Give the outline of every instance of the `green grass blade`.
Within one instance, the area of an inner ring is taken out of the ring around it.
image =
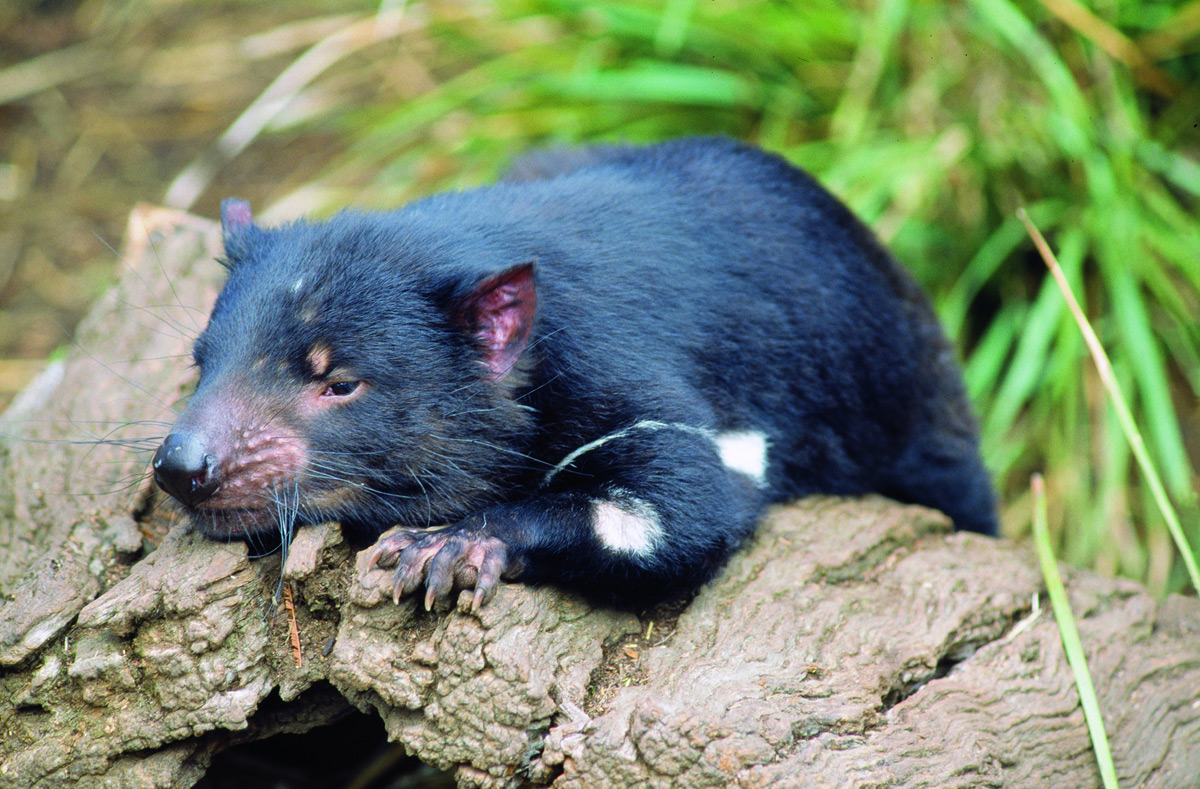
[[[1052,345],[1058,334],[1063,303],[1053,282],[1047,279],[1025,321],[1017,347],[1000,388],[990,407],[984,429],[989,432],[1001,432],[1004,426],[1013,423],[1020,411],[1024,409],[1044,378]],[[1077,262],[1082,257],[1084,240],[1080,231],[1066,231],[1062,244],[1071,251],[1063,255]]]
[[[1064,649],[1073,673],[1103,783],[1106,789],[1114,789],[1118,786],[1115,769],[1099,705],[1080,638],[1050,542],[1047,520],[1044,484],[1040,475],[1034,475],[1032,487],[1034,502],[1033,530],[1035,547]]]
[[[735,74],[716,69],[658,61],[644,61],[619,70],[605,70],[579,74],[551,75],[541,80],[541,85],[549,92],[575,101],[618,102],[649,102],[725,108],[754,107],[758,105],[756,87],[747,80]]]
[[[681,48],[686,37],[688,26],[695,8],[697,0],[668,0],[666,7],[663,12],[661,21],[655,35],[655,49],[658,54],[667,57],[675,56]]]
[[[878,6],[877,12],[864,31],[841,101],[830,120],[831,137],[840,143],[848,146],[860,142],[875,107],[877,86],[888,62],[890,52],[896,47],[908,14],[909,0],[883,0]]]
[[[1167,481],[1176,498],[1186,502],[1195,495],[1191,487],[1191,472],[1177,416],[1171,401],[1166,365],[1150,324],[1150,318],[1132,272],[1124,259],[1110,257],[1112,249],[1099,249],[1098,254],[1108,264],[1102,266],[1120,333],[1124,352],[1137,361],[1133,368],[1147,425]]]
[[[1063,274],[1046,242],[1023,210],[1019,210],[1018,214],[1060,287],[1087,343],[1126,437],[1180,554],[1186,566],[1193,589],[1200,590],[1200,572],[1194,552],[1189,543],[1147,449],[1116,379],[1110,362],[1094,332],[1082,312]]]

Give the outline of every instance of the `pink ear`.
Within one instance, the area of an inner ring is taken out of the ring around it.
[[[224,236],[229,236],[244,230],[252,225],[252,213],[249,203],[243,200],[232,198],[221,201],[221,219]]]
[[[532,263],[525,263],[507,270],[480,283],[466,300],[461,313],[465,322],[484,351],[484,362],[490,371],[489,380],[498,381],[506,377],[516,364],[527,344],[534,320],[537,300]]]

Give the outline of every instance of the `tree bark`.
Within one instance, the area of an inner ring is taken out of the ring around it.
[[[770,512],[754,541],[693,602],[637,615],[596,609],[557,589],[506,585],[480,613],[469,613],[465,595],[453,610],[423,611],[412,599],[393,605],[384,571],[366,572],[334,525],[300,529],[284,565],[278,555],[251,560],[246,545],[212,543],[189,531],[147,480],[148,459],[190,384],[187,351],[219,287],[220,230],[211,221],[142,207],[132,216],[120,282],[81,325],[75,346],[33,383],[0,424],[0,786],[187,786],[201,778],[214,754],[238,742],[321,726],[353,707],[380,717],[391,739],[428,764],[453,771],[460,786],[651,787],[884,786],[1088,786],[1100,782],[1079,702],[1052,616],[1033,607],[1043,584],[1031,553],[1011,543],[951,532],[942,515],[869,497],[854,502],[818,497]],[[1123,786],[1194,787],[1200,772],[1200,602],[1178,596],[1158,603],[1132,583],[1064,569]],[[282,581],[295,613],[271,604]]]

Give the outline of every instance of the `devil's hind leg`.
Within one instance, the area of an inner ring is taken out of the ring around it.
[[[902,454],[887,476],[880,492],[898,500],[933,507],[950,516],[956,528],[993,536],[997,535],[996,501],[989,474],[983,464],[973,436],[940,436],[935,433],[914,441]]]

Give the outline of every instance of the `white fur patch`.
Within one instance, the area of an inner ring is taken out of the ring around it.
[[[620,497],[619,503],[608,500],[594,500],[592,509],[593,527],[602,545],[615,552],[646,556],[652,554],[662,536],[662,528],[654,508],[645,501],[630,497]]]
[[[757,431],[738,431],[718,434],[714,440],[723,464],[729,469],[747,475],[759,485],[765,484],[768,464],[768,442],[764,433]]]

